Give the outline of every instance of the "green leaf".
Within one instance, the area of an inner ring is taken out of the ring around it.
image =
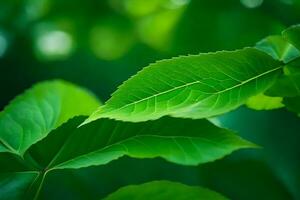
[[[294,97],[300,95],[300,60],[296,59],[288,64],[284,67],[284,74],[280,76],[272,87],[267,90],[266,94],[273,96],[290,97]]]
[[[284,37],[280,36],[274,35],[276,36],[270,36],[262,40],[256,44],[256,48],[272,56],[274,59],[282,61],[286,63],[300,56],[300,53],[298,49],[297,49],[283,38]]]
[[[31,166],[27,165],[22,161],[24,160],[20,159],[21,158],[13,154],[6,152],[5,153],[1,152],[0,155],[0,164],[1,162],[0,169],[0,173],[15,172],[28,171],[32,171]]]
[[[292,97],[284,98],[284,101],[283,102],[289,111],[297,113],[300,118],[300,96],[296,96],[298,97]]]
[[[299,75],[295,75],[289,76],[284,75],[280,76],[273,86],[266,91],[266,95],[268,95],[274,97],[293,97],[298,95],[300,91],[300,82],[298,81],[294,81],[292,80],[297,80],[296,77],[300,77]]]
[[[88,123],[99,118],[112,118],[120,120],[137,122],[138,121],[154,120],[166,115],[171,115],[176,117],[195,118],[205,118],[225,113],[236,108],[242,104],[250,97],[263,92],[272,85],[278,75],[281,71],[282,65],[270,56],[260,51],[253,48],[246,48],[246,49],[234,51],[223,51],[215,53],[208,53],[197,55],[183,56],[167,60],[160,61],[147,67],[121,85],[108,101],[93,114],[89,118],[84,124]]]
[[[35,160],[39,160],[41,165],[47,170],[69,168],[76,168],[87,167],[93,165],[103,165],[109,162],[125,155],[136,158],[148,158],[161,157],[172,162],[185,165],[195,165],[216,160],[238,149],[256,147],[255,145],[240,138],[228,130],[219,128],[215,126],[206,120],[179,119],[179,118],[165,117],[155,121],[135,123],[118,121],[107,119],[101,119],[82,127],[75,129],[84,120],[81,118],[74,119],[56,130],[46,138],[30,148],[28,152]]]
[[[300,23],[299,25],[295,25],[290,27],[284,31],[283,31],[282,35],[292,44],[299,50],[300,50]]]
[[[16,154],[23,155],[26,150],[33,144],[47,136],[47,134],[71,118],[78,115],[89,115],[93,110],[99,106],[99,103],[93,95],[87,91],[70,83],[63,81],[47,81],[36,85],[32,88],[28,90],[23,94],[14,99],[0,114],[0,141],[2,144],[0,148],[2,152],[8,151]]]
[[[127,186],[122,188],[105,198],[105,200],[138,200],[142,199],[163,200],[171,199],[182,200],[191,200],[195,199],[200,200],[225,200],[228,199],[219,194],[215,192],[208,189],[196,186],[189,186],[178,183],[167,181],[152,181],[154,182],[144,183],[146,184]]]
[[[246,106],[252,109],[257,110],[269,110],[276,109],[284,107],[284,106],[282,103],[283,98],[281,97],[270,97],[266,95],[262,94],[260,94],[249,98],[247,102],[246,101]]]
[[[24,199],[24,198],[28,193],[28,191],[31,191],[31,187],[37,179],[39,174],[38,172],[32,172],[28,171],[30,172],[23,172],[5,173],[1,173],[0,176],[0,199],[3,200],[13,200]]]
[[[0,143],[0,152],[10,152],[9,149],[8,149],[3,145]]]
[[[238,149],[256,147],[255,145],[240,138],[229,131],[215,126],[206,120],[182,119],[167,117],[154,121],[136,123],[117,121],[110,119],[100,119],[83,127],[77,128],[86,117],[81,116],[68,120],[72,117],[79,115],[85,115],[89,113],[99,105],[97,100],[87,92],[69,83],[58,81],[52,81],[38,84],[14,100],[0,115],[0,129],[5,130],[0,133],[1,139],[0,168],[3,175],[0,179],[3,183],[3,193],[9,198],[33,199],[37,198],[45,177],[51,170],[58,169],[87,167],[93,165],[102,165],[125,155],[137,158],[145,158],[162,157],[169,161],[186,165],[194,165],[218,159]],[[26,176],[32,172],[39,176]],[[186,126],[190,128],[188,132]]]

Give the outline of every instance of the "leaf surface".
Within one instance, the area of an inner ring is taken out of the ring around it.
[[[256,44],[256,48],[267,53],[273,57],[274,59],[282,61],[286,63],[300,56],[300,53],[298,49],[297,49],[291,44],[281,36],[277,35],[273,35],[275,36],[270,36],[260,41]]]
[[[300,96],[295,96],[297,97],[290,97],[284,98],[284,101],[283,102],[289,111],[297,113],[297,114],[300,118]]]
[[[283,68],[284,74],[283,74],[278,78],[273,86],[267,90],[267,94],[272,96],[285,97],[294,97],[300,95],[300,59],[297,59],[289,63]]]
[[[0,199],[3,200],[19,200],[24,199],[31,186],[35,181],[38,177],[38,172],[13,172],[15,173],[9,172],[11,173],[1,173],[0,176]]]
[[[76,118],[72,120],[56,130],[46,138],[33,146],[28,151],[35,160],[39,160],[43,167],[47,170],[69,168],[76,168],[87,167],[93,165],[103,165],[122,156],[128,156],[136,158],[148,158],[161,157],[172,162],[185,165],[195,165],[216,160],[238,149],[256,147],[255,145],[240,138],[228,130],[217,127],[206,120],[197,120],[165,117],[155,121],[142,122],[136,123],[117,121],[109,119],[101,119],[82,127],[75,129],[82,122],[83,118]]]
[[[282,33],[285,38],[299,50],[300,50],[300,23],[299,25],[295,25],[290,27],[284,31],[282,32],[284,33]]]
[[[138,121],[154,120],[166,115],[189,118],[203,118],[210,117],[224,113],[236,108],[245,102],[249,97],[264,92],[274,81],[281,71],[281,64],[265,53],[253,48],[247,48],[242,50],[232,51],[226,51],[179,57],[167,60],[160,61],[145,68],[137,74],[121,85],[108,101],[93,114],[90,117],[85,123],[90,122],[99,118],[112,118],[120,120],[137,122]]]
[[[246,101],[246,106],[249,108],[256,110],[269,110],[276,109],[284,107],[284,105],[282,102],[283,98],[281,97],[272,97],[262,94],[260,94],[249,98],[247,102]]]
[[[97,99],[92,94],[85,90],[70,83],[63,81],[48,81],[37,84],[23,94],[15,98],[0,114],[0,143],[2,143],[0,150],[2,152],[10,152],[21,155],[33,144],[45,137],[46,137],[49,132],[58,127],[72,117],[79,115],[88,115],[96,108],[100,105]]]
[[[0,143],[0,152],[9,152],[9,149],[8,149],[3,145]]]
[[[164,200],[168,199],[185,200],[190,200],[194,199],[201,200],[225,200],[228,199],[219,194],[215,192],[208,189],[195,186],[189,186],[178,183],[167,181],[152,181],[154,182],[144,183],[146,184],[127,186],[122,188],[105,198],[103,200],[132,200],[149,199],[150,196],[152,200]]]

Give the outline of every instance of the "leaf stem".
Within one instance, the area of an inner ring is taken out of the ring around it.
[[[30,155],[32,154],[27,153],[23,158],[24,162],[30,164],[29,166],[33,168],[38,171],[41,171],[43,169],[39,163]]]
[[[41,182],[40,182],[38,187],[37,192],[36,192],[34,197],[33,200],[37,200],[39,196],[40,192],[44,182],[45,177],[47,173],[47,171],[43,172],[39,175],[42,176]]]

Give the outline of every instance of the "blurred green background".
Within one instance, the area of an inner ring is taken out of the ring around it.
[[[175,56],[222,50],[232,50],[254,45],[257,41],[271,34],[279,34],[284,28],[300,22],[300,0],[134,0],[0,0],[0,88],[1,92],[0,105],[1,110],[11,99],[36,82],[49,79],[64,79],[88,88],[98,95],[102,101],[107,100],[112,92],[125,80],[142,68],[157,60]],[[165,179],[177,181],[192,185],[203,185],[219,192],[233,199],[254,200],[266,199],[279,200],[300,199],[300,149],[298,144],[300,140],[300,122],[297,117],[283,109],[269,112],[257,112],[243,108],[215,119],[221,125],[236,130],[243,137],[262,146],[260,150],[244,150],[233,154],[222,160],[196,167],[187,167],[171,164],[161,159],[138,160],[125,158],[115,161],[106,166],[94,167],[84,169],[53,172],[46,180],[41,199],[99,199],[125,185],[141,183],[152,180]]]

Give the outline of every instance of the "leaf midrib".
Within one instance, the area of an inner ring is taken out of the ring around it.
[[[66,161],[60,163],[46,170],[50,171],[54,170],[59,169],[59,167],[65,164],[73,161],[82,157],[86,157],[89,154],[91,154],[99,152],[109,148],[115,145],[122,145],[122,143],[127,142],[125,141],[137,139],[141,137],[151,137],[172,139],[176,138],[185,139],[199,139],[212,144],[213,145],[220,147],[218,148],[222,148],[224,147],[220,146],[218,142],[213,142],[215,141],[206,138],[202,136],[173,136],[151,135],[147,134],[145,135],[136,135],[119,141],[108,145],[93,151],[83,154]],[[246,147],[247,145],[250,146],[251,144],[252,143],[247,144],[245,143],[243,146]],[[254,145],[253,143],[253,147],[257,147]],[[240,139],[238,136],[237,139]],[[247,142],[243,140],[242,140],[241,141]],[[244,147],[240,147],[242,148]]]
[[[10,145],[10,144],[5,141],[5,140],[0,137],[0,144],[9,151],[6,152],[8,152],[16,155],[20,155],[18,154],[20,153],[11,146]]]
[[[181,88],[187,87],[201,82],[202,81],[199,80],[195,81],[175,87],[171,89],[158,93],[145,98],[139,100],[125,105],[117,109],[106,112],[104,112],[105,114],[115,112],[123,109],[129,106],[137,104],[155,97],[163,95]],[[246,80],[242,81],[238,84],[220,91],[213,93],[211,93],[211,96],[214,95],[220,94],[236,88],[248,83],[265,75],[269,74],[282,68],[283,68],[283,66],[279,66],[279,67],[272,69],[258,75]],[[101,106],[100,109],[98,112],[102,113],[101,112]],[[104,106],[105,108],[105,105]]]

